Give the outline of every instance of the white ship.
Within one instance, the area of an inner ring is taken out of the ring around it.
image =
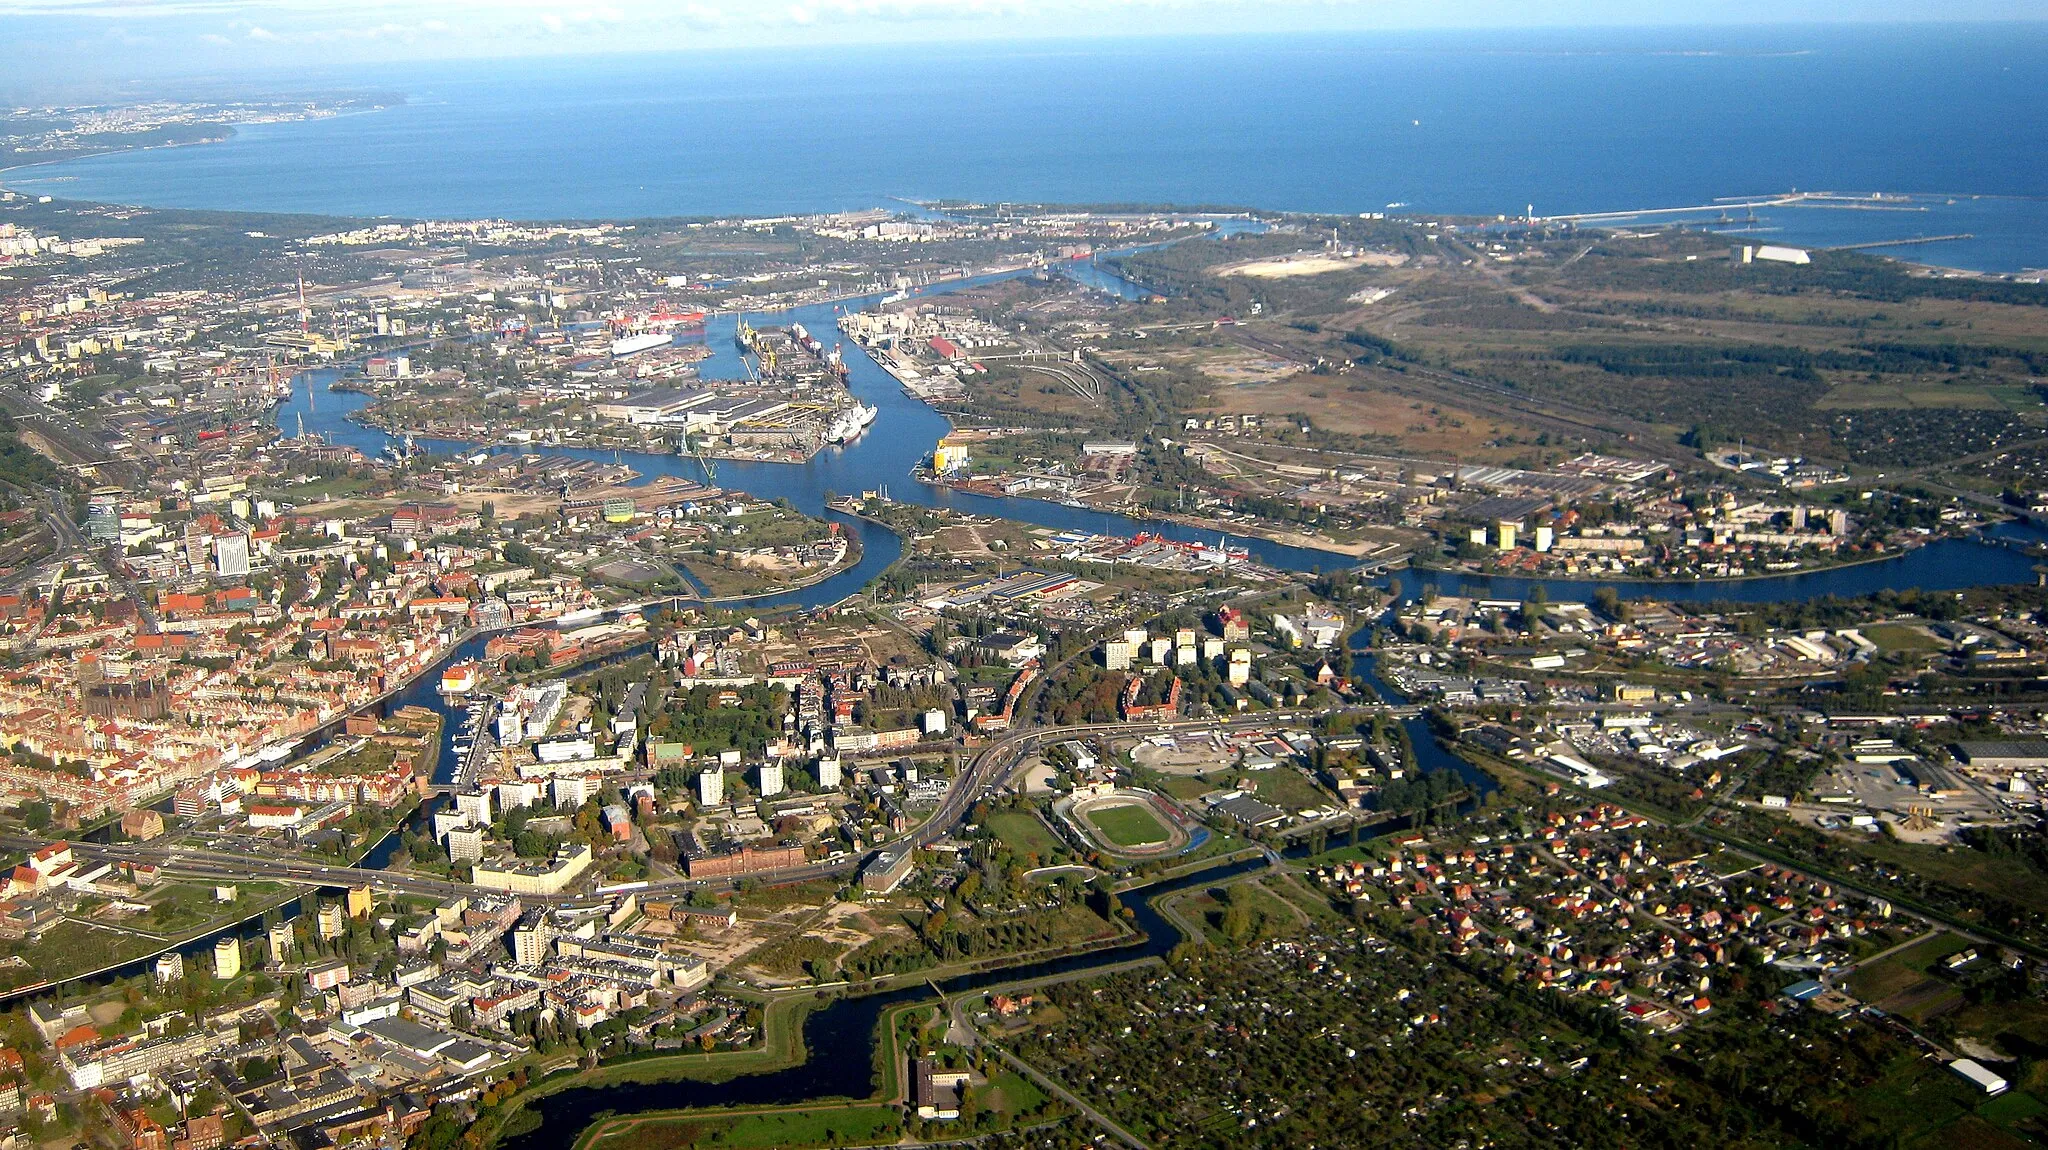
[[[858,438],[874,421],[878,414],[878,408],[857,402],[853,407],[843,410],[835,417],[826,434],[827,441],[834,444],[843,444]]]
[[[653,332],[649,333],[628,335],[612,341],[610,347],[611,355],[616,358],[623,357],[673,343],[673,332]]]

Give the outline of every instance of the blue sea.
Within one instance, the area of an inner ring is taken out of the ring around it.
[[[66,197],[164,206],[422,217],[606,218],[789,213],[885,206],[902,199],[1220,205],[1341,212],[1410,210],[1492,216],[1678,206],[1793,189],[1928,194],[1911,212],[1775,209],[1749,225],[1754,238],[1829,245],[1969,231],[1975,239],[1895,250],[1907,258],[1994,271],[2048,267],[2048,40],[2040,25],[1687,29],[1136,40],[778,50],[372,68],[265,83],[402,92],[401,107],[313,122],[246,127],[229,143],[98,157],[8,173],[9,187]]]

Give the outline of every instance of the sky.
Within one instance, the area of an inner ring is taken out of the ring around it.
[[[456,58],[483,59],[744,48],[781,43],[816,45],[1159,35],[1345,32],[1397,29],[1872,23],[1915,21],[2048,21],[2048,0],[1378,0],[437,0],[0,0],[1,95],[18,99],[35,90],[136,89],[182,77],[336,74],[354,66]]]

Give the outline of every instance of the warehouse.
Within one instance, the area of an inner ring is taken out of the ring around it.
[[[1957,759],[1963,764],[1974,769],[1989,770],[2048,769],[2048,740],[1997,740],[1993,741],[1967,741],[1956,744],[1954,748]]]

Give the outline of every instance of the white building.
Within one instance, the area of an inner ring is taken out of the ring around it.
[[[594,740],[587,738],[565,738],[537,744],[536,753],[541,762],[553,764],[594,759],[597,755]]]
[[[497,804],[501,812],[531,806],[538,802],[542,794],[540,784],[530,781],[507,781],[498,783],[495,792]]]
[[[763,798],[773,797],[782,793],[785,789],[783,767],[779,764],[763,764],[758,769],[758,791]]]
[[[213,542],[216,572],[225,577],[246,577],[250,571],[248,538],[243,532],[214,536]]]
[[[592,788],[590,779],[578,776],[558,776],[551,781],[552,799],[555,806],[581,807],[590,797]]]
[[[842,780],[841,760],[835,755],[821,758],[817,764],[817,779],[821,788],[830,789],[840,787]]]
[[[942,710],[932,709],[924,712],[921,718],[921,729],[927,735],[943,735],[947,729],[947,716]]]
[[[479,826],[487,826],[493,821],[492,812],[491,797],[489,793],[480,791],[456,794],[455,799],[456,810],[469,817],[470,822]]]
[[[450,830],[445,842],[452,863],[477,863],[483,859],[486,833],[481,827],[467,827]]]
[[[1112,640],[1104,644],[1103,654],[1106,669],[1113,671],[1124,671],[1130,669],[1137,652],[1137,645],[1125,640]]]
[[[722,767],[710,767],[701,772],[698,779],[699,806],[709,807],[721,804],[724,800],[724,772]]]

